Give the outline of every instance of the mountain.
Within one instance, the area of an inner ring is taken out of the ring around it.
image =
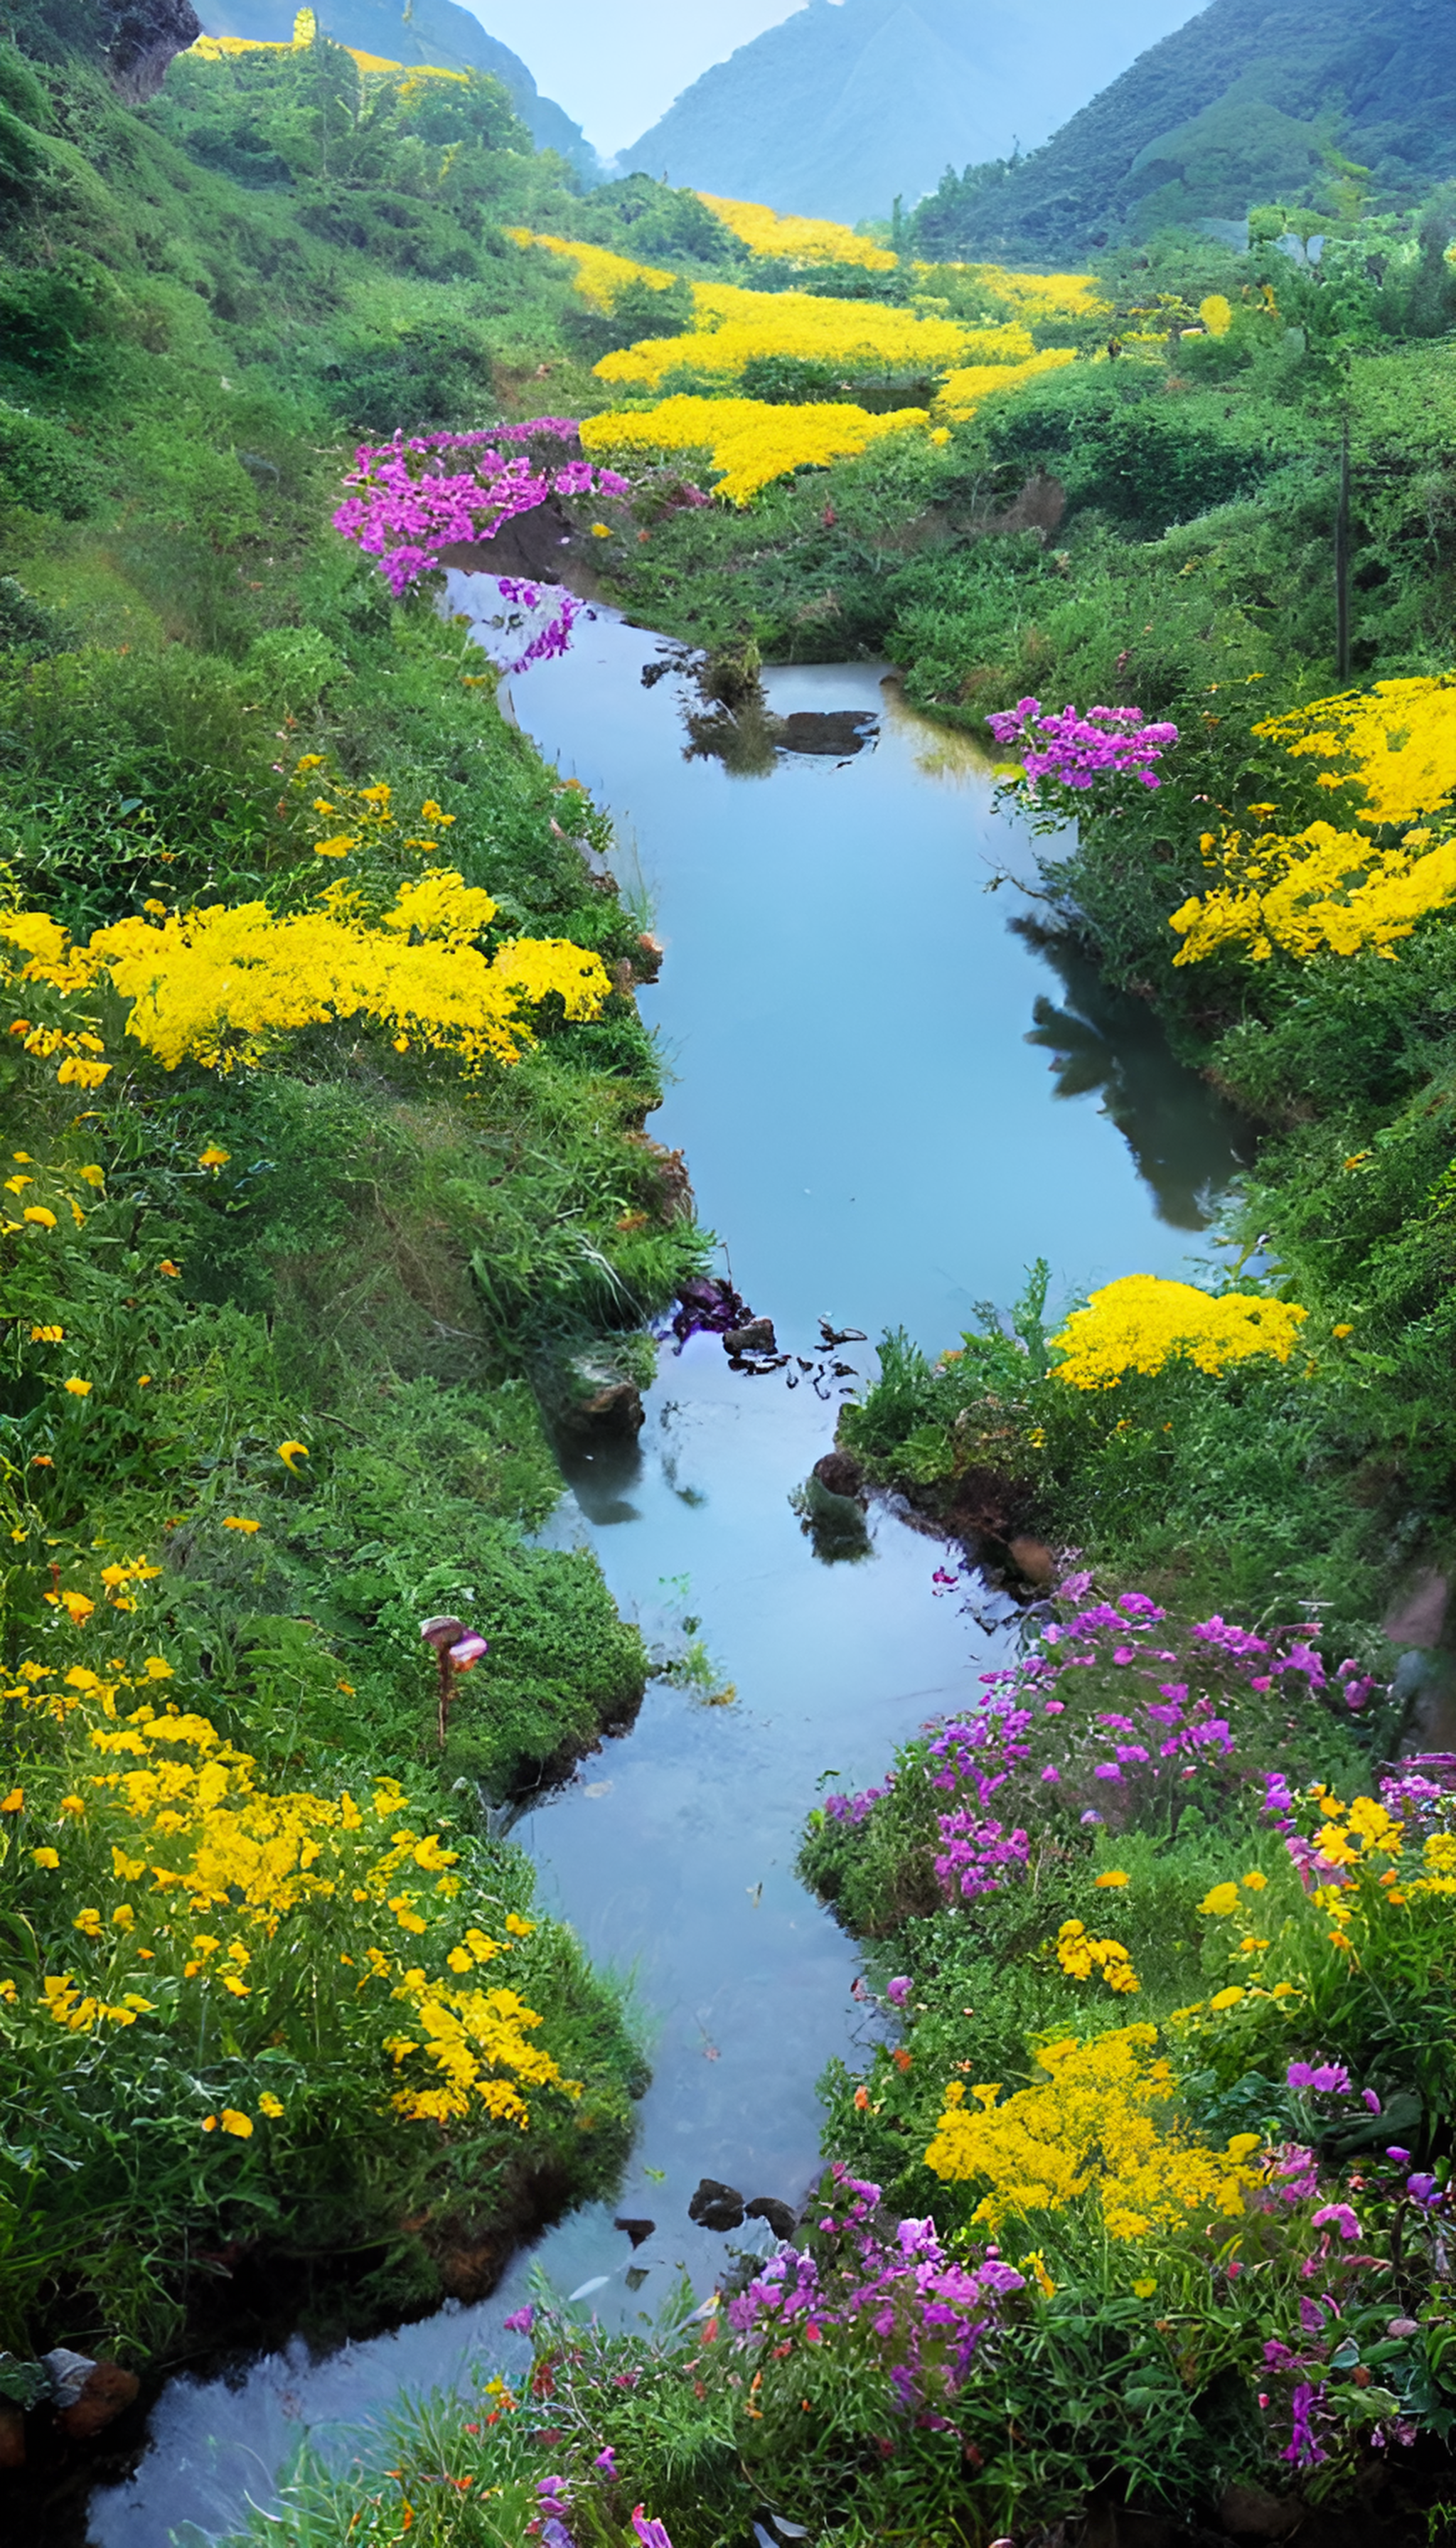
[[[1456,0],[1214,0],[1203,12],[1157,43],[1030,157],[1016,165],[970,167],[918,209],[915,236],[925,254],[1011,254],[1029,261],[1073,259],[1110,234],[1147,235],[1163,223],[1240,219],[1253,203],[1310,203],[1337,210],[1343,189],[1347,208],[1369,180],[1377,203],[1407,205],[1456,170]]]
[[[604,174],[595,151],[560,106],[540,96],[530,71],[514,52],[487,32],[477,17],[451,0],[314,0],[319,30],[344,46],[403,63],[430,64],[449,69],[477,68],[499,77],[539,148],[554,148],[592,184]],[[201,14],[207,34],[277,43],[291,43],[298,0],[202,0]]]
[[[1142,49],[1189,17],[1195,0],[1110,0],[1095,10],[1081,0],[811,0],[809,4],[703,74],[620,159],[619,165],[723,195],[769,202],[777,210],[851,221],[888,214],[896,195],[911,203],[937,183],[947,165],[990,159],[1040,142]]]

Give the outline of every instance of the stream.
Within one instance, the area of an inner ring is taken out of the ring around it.
[[[758,777],[683,753],[684,682],[673,674],[644,687],[662,642],[600,607],[579,621],[571,651],[511,679],[501,702],[565,776],[578,776],[615,819],[617,879],[666,946],[661,982],[639,994],[674,1075],[652,1135],[686,1153],[701,1222],[721,1234],[732,1279],[795,1358],[784,1373],[734,1373],[715,1336],[664,1347],[636,1451],[574,1458],[550,1539],[594,1549],[620,1608],[669,1651],[694,1628],[713,1669],[702,1686],[654,1680],[635,1724],[515,1822],[547,1908],[571,1920],[594,1960],[626,1981],[655,2073],[618,2202],[580,2209],[516,2261],[497,2294],[313,2362],[302,2341],[224,2380],[173,2379],[157,2403],[136,2476],[91,2499],[94,2548],[198,2548],[268,2501],[303,2437],[345,2464],[404,2393],[467,2385],[476,2367],[518,2369],[529,2347],[500,2328],[536,2271],[612,2324],[652,2316],[683,2270],[704,2297],[728,2260],[728,2241],[687,2219],[701,2176],[797,2205],[818,2170],[818,2073],[873,2035],[852,1992],[858,1954],[792,1875],[803,1815],[825,1786],[864,1787],[925,1718],[966,1705],[1013,1634],[1014,1604],[974,1577],[938,1595],[945,1547],[877,1508],[858,1562],[822,1563],[788,1500],[833,1438],[839,1406],[874,1369],[869,1344],[823,1348],[819,1320],[868,1335],[901,1323],[930,1351],[954,1342],[985,1299],[1008,1305],[1038,1254],[1050,1260],[1052,1305],[1123,1272],[1190,1273],[1217,1199],[1245,1156],[1238,1121],[1172,1059],[1148,1012],[1011,924],[1035,910],[1033,844],[994,803],[990,769],[970,744],[915,717],[880,665],[790,668],[767,677],[777,715],[863,710],[878,727],[845,759],[785,752]],[[450,607],[487,618],[500,606],[490,579],[451,574]],[[658,2225],[634,2249],[615,2217]],[[731,2243],[771,2247],[762,2222]]]

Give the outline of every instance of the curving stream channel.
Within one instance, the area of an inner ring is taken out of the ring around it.
[[[879,666],[793,668],[768,677],[774,711],[868,710],[878,729],[847,759],[786,754],[757,778],[684,754],[682,682],[642,683],[661,642],[600,608],[580,621],[571,653],[511,681],[509,709],[565,776],[579,776],[615,818],[622,889],[646,894],[666,955],[661,983],[640,995],[676,1075],[653,1135],[687,1154],[702,1222],[724,1235],[734,1281],[800,1362],[762,1378],[732,1372],[716,1337],[665,1349],[635,1453],[576,1460],[552,1533],[595,1549],[620,1607],[669,1648],[691,1617],[730,1702],[658,1679],[630,1734],[607,1743],[514,1828],[537,1862],[543,1900],[573,1922],[593,1957],[630,1981],[655,2071],[619,2203],[581,2210],[550,2233],[493,2297],[313,2362],[301,2342],[226,2381],[174,2380],[158,2402],[137,2475],[91,2501],[94,2548],[198,2548],[262,2503],[304,2436],[346,2463],[404,2392],[465,2383],[483,2360],[508,2372],[527,2348],[500,2328],[534,2268],[606,2320],[653,2311],[682,2267],[705,2295],[726,2258],[724,2239],[689,2224],[686,2205],[701,2176],[796,2203],[817,2170],[820,2069],[863,2038],[854,1950],[792,1876],[797,1832],[822,1783],[865,1785],[923,1719],[962,1704],[1009,1632],[1010,1602],[970,1580],[949,1599],[933,1593],[938,1545],[879,1512],[864,1562],[822,1564],[787,1500],[832,1439],[840,1400],[873,1365],[866,1345],[823,1351],[818,1320],[874,1335],[901,1322],[929,1349],[953,1341],[982,1299],[1009,1302],[1037,1254],[1051,1260],[1053,1302],[1125,1271],[1187,1271],[1218,1196],[1241,1161],[1238,1122],[1171,1058],[1146,1013],[1014,928],[1036,871],[1029,842],[992,804],[992,779],[974,749],[908,713]],[[452,575],[450,605],[488,620],[500,601],[489,578]],[[612,2223],[617,2212],[659,2225],[635,2250]]]

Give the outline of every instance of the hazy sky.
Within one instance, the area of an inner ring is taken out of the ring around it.
[[[536,0],[527,8],[518,0],[465,0],[490,32],[524,59],[542,93],[556,100],[583,126],[589,139],[608,157],[639,136],[702,71],[791,13],[803,0]]]

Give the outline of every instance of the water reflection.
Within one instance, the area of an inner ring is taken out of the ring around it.
[[[1010,924],[1037,950],[1065,986],[1062,1006],[1039,993],[1027,1042],[1051,1053],[1056,1096],[1067,1100],[1102,1091],[1105,1112],[1127,1142],[1139,1174],[1152,1192],[1158,1219],[1176,1229],[1204,1230],[1229,1181],[1230,1163],[1252,1164],[1253,1136],[1238,1114],[1189,1069],[1172,1066],[1165,1036],[1146,1003],[1107,986],[1090,959],[1068,940],[1048,934],[1036,920],[1022,916]]]

